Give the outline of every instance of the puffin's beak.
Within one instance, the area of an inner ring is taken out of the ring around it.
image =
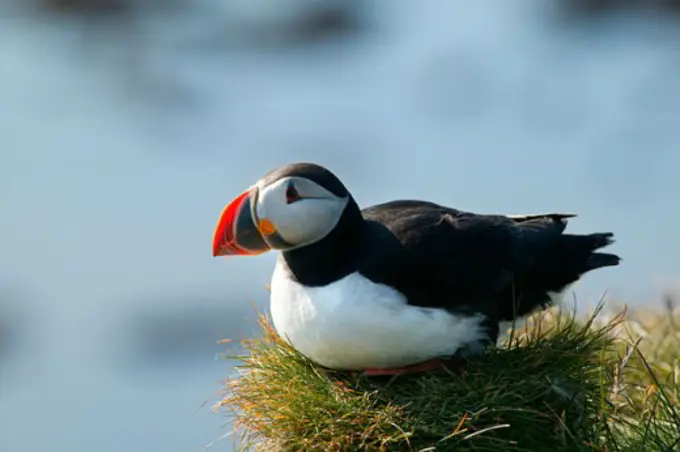
[[[246,255],[258,255],[271,249],[264,240],[253,217],[251,206],[251,196],[256,187],[241,194],[225,207],[220,217],[214,233],[213,244],[213,256]]]

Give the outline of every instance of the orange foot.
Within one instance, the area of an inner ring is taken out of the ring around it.
[[[457,362],[450,359],[446,359],[436,358],[416,364],[397,368],[374,369],[372,368],[364,370],[363,375],[368,376],[391,376],[409,374],[427,372],[440,370],[444,367],[449,368],[453,365],[461,366],[463,362]]]

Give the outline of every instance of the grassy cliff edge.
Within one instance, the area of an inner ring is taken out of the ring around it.
[[[241,342],[246,351],[231,357],[238,360],[238,376],[226,381],[224,398],[215,407],[232,417],[239,450],[399,450],[432,451],[464,450],[479,451],[680,451],[680,310],[669,305],[667,310],[654,315],[641,312],[623,313],[607,320],[600,306],[588,319],[580,320],[554,310],[533,315],[522,328],[509,331],[498,348],[470,361],[462,371],[403,376],[390,379],[370,379],[357,374],[329,371],[314,365],[278,338],[267,318],[260,315],[263,336]]]

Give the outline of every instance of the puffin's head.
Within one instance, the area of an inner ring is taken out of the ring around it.
[[[215,230],[213,242],[213,256],[242,255],[257,255],[273,249],[285,251],[306,246],[323,239],[336,227],[351,199],[349,192],[334,174],[320,166],[308,163],[296,163],[271,171],[250,188],[237,197],[223,210]]]

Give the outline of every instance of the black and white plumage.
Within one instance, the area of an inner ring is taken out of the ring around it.
[[[342,182],[327,169],[314,164],[297,163],[272,171],[226,207],[216,229],[213,245],[213,255],[251,255],[274,249],[281,251],[271,282],[271,314],[276,331],[296,349],[314,361],[329,368],[347,370],[401,368],[437,358],[479,353],[487,345],[496,343],[501,321],[510,321],[551,305],[559,294],[590,270],[619,264],[619,256],[597,251],[613,242],[612,233],[565,234],[569,214],[521,215],[479,215],[423,201],[407,200],[388,202],[361,210]]]

